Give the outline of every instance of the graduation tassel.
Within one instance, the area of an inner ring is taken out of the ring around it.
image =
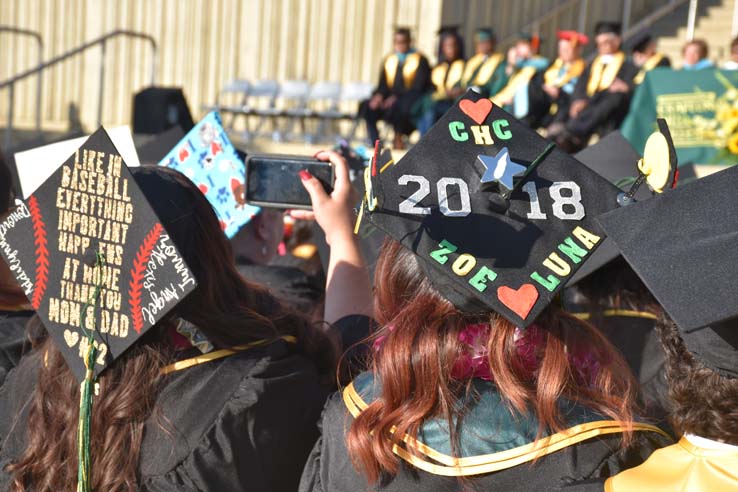
[[[86,330],[87,344],[83,359],[86,370],[84,379],[81,384],[80,393],[80,402],[78,426],[78,477],[77,492],[92,492],[91,479],[90,433],[92,409],[95,383],[94,368],[98,350],[94,340],[95,324],[94,314],[98,305],[98,301],[103,282],[103,267],[105,263],[104,257],[97,251],[95,265],[99,270],[94,292],[83,308],[81,319],[81,327]],[[88,330],[86,324],[87,311],[92,305],[93,313],[92,328]]]

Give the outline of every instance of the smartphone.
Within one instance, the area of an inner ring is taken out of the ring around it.
[[[248,156],[245,164],[246,172],[246,186],[245,201],[251,204],[269,208],[294,209],[311,209],[311,201],[308,193],[303,186],[298,172],[305,169],[321,182],[327,193],[333,192],[334,172],[333,166],[329,162],[319,161],[312,158],[297,156],[255,154]]]

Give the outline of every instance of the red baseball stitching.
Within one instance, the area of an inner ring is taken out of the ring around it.
[[[49,260],[49,255],[47,247],[48,243],[46,235],[45,225],[36,196],[31,196],[28,203],[31,215],[34,234],[34,242],[36,249],[35,253],[36,259],[36,274],[33,294],[31,302],[34,309],[38,310],[41,304],[48,282]]]
[[[133,319],[133,326],[136,332],[140,334],[144,324],[141,306],[141,296],[144,274],[152,251],[161,234],[163,228],[160,223],[156,223],[151,230],[146,236],[137,253],[134,260],[131,272],[131,279],[129,285],[129,302]]]

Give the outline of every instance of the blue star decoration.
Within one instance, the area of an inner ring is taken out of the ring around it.
[[[482,183],[498,182],[500,186],[500,191],[509,193],[514,187],[514,178],[523,175],[528,168],[511,160],[508,149],[504,147],[494,156],[478,155],[478,159],[485,168],[485,172],[481,178]]]

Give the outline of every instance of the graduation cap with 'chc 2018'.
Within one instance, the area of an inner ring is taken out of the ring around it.
[[[689,350],[707,366],[727,377],[738,378],[738,289],[735,284],[738,276],[738,167],[733,167],[687,184],[646,201],[630,205],[600,216],[599,221],[625,258],[677,325]]]
[[[91,341],[96,350],[91,374],[95,376],[116,360],[151,327],[165,315],[196,286],[196,280],[138,186],[106,131],[100,128],[30,196],[11,211],[0,224],[0,251],[73,373],[81,380],[86,378],[85,358]]]
[[[231,238],[260,211],[259,207],[247,204],[245,200],[245,166],[223,128],[219,114],[214,111],[206,115],[158,164],[177,170],[186,176],[200,189],[216,212],[223,230],[227,237]]]
[[[595,217],[618,206],[619,189],[476,93],[469,90],[401,160],[391,165],[380,166],[376,158],[367,171],[367,191],[362,206],[362,216],[415,253],[435,287],[461,310],[470,314],[496,311],[518,326],[527,327],[553,299],[566,282],[605,238]]]

